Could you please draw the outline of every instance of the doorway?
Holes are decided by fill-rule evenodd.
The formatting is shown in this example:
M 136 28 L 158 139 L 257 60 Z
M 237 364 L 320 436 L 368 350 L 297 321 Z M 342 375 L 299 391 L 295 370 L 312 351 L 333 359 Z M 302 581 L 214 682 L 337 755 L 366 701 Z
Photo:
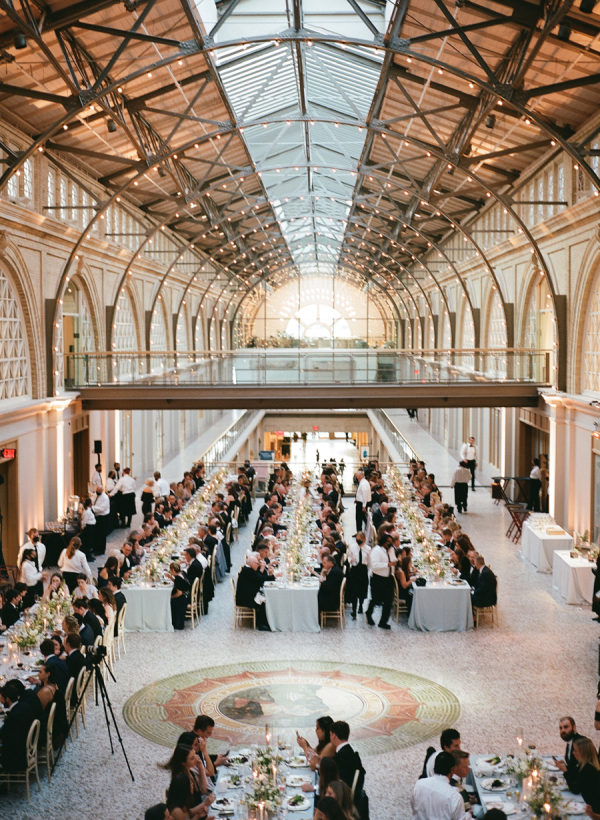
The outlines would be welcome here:
M 88 486 L 90 478 L 90 459 L 89 430 L 86 428 L 73 433 L 73 492 L 81 498 L 85 498 L 88 493 Z
M 22 540 L 19 531 L 19 508 L 18 489 L 17 466 L 16 459 L 0 461 L 0 512 L 1 516 L 0 533 L 3 558 L 7 565 L 15 565 L 17 560 L 19 546 Z

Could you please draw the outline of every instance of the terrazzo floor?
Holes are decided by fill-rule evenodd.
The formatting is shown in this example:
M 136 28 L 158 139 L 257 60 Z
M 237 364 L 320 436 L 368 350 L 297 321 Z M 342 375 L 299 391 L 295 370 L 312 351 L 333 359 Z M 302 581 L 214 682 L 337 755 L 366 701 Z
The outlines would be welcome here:
M 0 797 L 0 816 L 29 820 L 40 818 L 72 820 L 89 817 L 116 820 L 141 818 L 146 807 L 160 800 L 169 777 L 156 765 L 169 757 L 166 748 L 151 742 L 130 729 L 122 717 L 122 706 L 136 691 L 157 680 L 205 667 L 282 659 L 335 662 L 341 664 L 366 663 L 427 678 L 454 693 L 462 710 L 456 724 L 461 733 L 463 748 L 472 753 L 514 751 L 516 727 L 524 728 L 526 743 L 534 743 L 542 753 L 563 752 L 556 724 L 562 714 L 574 715 L 579 731 L 599 742 L 593 724 L 598 662 L 598 627 L 587 608 L 566 605 L 552 596 L 551 576 L 541 574 L 520 559 L 518 547 L 503 537 L 508 524 L 506 512 L 491 501 L 489 491 L 482 488 L 469 498 L 469 512 L 462 525 L 499 577 L 500 628 L 484 627 L 469 633 L 424 633 L 408 631 L 404 615 L 389 633 L 368 626 L 364 620 L 348 621 L 345 632 L 330 628 L 320 635 L 233 631 L 230 582 L 219 584 L 208 615 L 197 629 L 177 634 L 128 634 L 126 655 L 116 664 L 117 684 L 109 682 L 109 690 L 136 780 L 131 783 L 119 747 L 111 757 L 102 709 L 88 705 L 87 727 L 70 745 L 49 784 L 43 779 L 41 793 L 34 785 L 29 805 L 20 789 Z M 412 746 L 364 758 L 373 820 L 402 820 L 410 817 L 409 798 L 429 741 L 421 741 Z M 444 485 L 456 461 L 417 424 L 401 415 L 394 419 Z M 240 540 L 234 547 L 234 561 L 241 560 L 253 526 L 251 522 L 240 534 Z M 349 497 L 345 519 L 347 537 L 353 535 L 353 507 Z

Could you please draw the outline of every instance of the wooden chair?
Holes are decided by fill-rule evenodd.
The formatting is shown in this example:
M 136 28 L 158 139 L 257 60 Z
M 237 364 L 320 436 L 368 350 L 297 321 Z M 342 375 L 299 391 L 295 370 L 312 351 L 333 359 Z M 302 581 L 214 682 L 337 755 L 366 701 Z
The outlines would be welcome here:
M 30 777 L 32 773 L 34 774 L 39 788 L 41 789 L 38 766 L 38 744 L 40 729 L 40 721 L 36 719 L 32 723 L 27 735 L 26 744 L 26 766 L 24 770 L 12 773 L 4 772 L 0 772 L 0 783 L 6 783 L 9 790 L 12 782 L 18 783 L 21 782 L 26 782 L 27 795 L 28 803 L 30 800 Z
M 523 504 L 507 504 L 505 505 L 511 517 L 511 521 L 505 536 L 512 539 L 513 543 L 517 543 L 521 537 L 523 523 L 529 515 L 529 512 Z
M 239 624 L 245 621 L 251 621 L 253 630 L 256 630 L 256 610 L 250 607 L 238 606 L 236 602 L 236 585 L 234 579 L 230 578 L 233 593 L 234 609 L 234 629 L 237 629 Z
M 217 579 L 216 570 L 216 560 L 215 551 L 209 558 L 209 563 L 211 575 L 213 586 L 216 590 L 217 583 L 218 583 Z M 217 544 L 214 549 L 216 550 L 219 546 Z
M 233 536 L 235 541 L 238 541 L 238 534 L 239 524 L 237 515 L 232 515 L 231 521 L 231 525 Z
M 408 612 L 408 606 L 406 600 L 405 600 L 399 596 L 399 588 L 398 581 L 395 575 L 392 575 L 394 587 L 394 596 L 392 604 L 392 614 L 395 618 L 397 623 L 399 622 L 399 616 L 400 612 Z
M 47 776 L 49 782 L 54 764 L 55 758 L 53 740 L 53 726 L 56 709 L 56 704 L 54 701 L 51 706 L 46 727 L 45 747 L 38 751 L 38 763 L 41 763 L 45 765 L 47 769 Z
M 115 638 L 113 644 L 116 644 L 118 653 L 118 658 L 121 659 L 121 648 L 124 654 L 126 654 L 125 635 L 125 619 L 127 607 L 127 603 L 124 603 L 117 617 L 118 634 Z
M 229 544 L 233 543 L 232 542 L 232 526 L 231 522 L 229 522 L 226 529 L 225 536 L 225 541 Z
M 7 580 L 10 584 L 12 586 L 19 581 L 19 574 L 20 576 L 19 568 L 15 565 L 5 565 L 2 569 L 2 574 L 5 574 Z
M 68 739 L 72 740 L 73 736 L 73 728 L 74 726 L 77 737 L 78 735 L 78 731 L 77 718 L 71 723 L 74 713 L 74 706 L 72 703 L 73 690 L 76 682 L 72 676 L 68 682 L 65 692 L 65 704 L 67 725 L 71 727 L 68 734 Z M 65 738 L 65 746 L 67 742 L 67 738 Z
M 360 774 L 360 770 L 356 768 L 354 775 L 351 790 L 351 794 L 353 801 Z
M 495 605 L 484 607 L 479 607 L 473 606 L 474 628 L 479 628 L 479 619 L 489 616 L 490 618 L 492 627 L 499 626 L 498 610 L 497 603 Z M 498 583 L 496 580 L 496 597 L 498 601 Z
M 339 603 L 338 609 L 330 611 L 321 611 L 320 616 L 320 625 L 323 629 L 328 620 L 333 620 L 338 622 L 341 629 L 344 629 L 345 623 L 345 596 L 346 578 L 344 578 L 341 585 Z
M 86 698 L 82 696 L 87 682 L 87 678 L 92 672 L 85 667 L 83 667 L 80 671 L 75 684 L 75 689 L 77 701 L 79 703 L 78 712 L 78 717 L 81 717 L 83 728 L 86 728 L 85 718 L 86 706 Z
M 200 578 L 198 577 L 194 579 L 191 589 L 189 602 L 186 609 L 186 619 L 191 619 L 192 629 L 198 623 L 201 617 L 198 607 L 199 598 Z

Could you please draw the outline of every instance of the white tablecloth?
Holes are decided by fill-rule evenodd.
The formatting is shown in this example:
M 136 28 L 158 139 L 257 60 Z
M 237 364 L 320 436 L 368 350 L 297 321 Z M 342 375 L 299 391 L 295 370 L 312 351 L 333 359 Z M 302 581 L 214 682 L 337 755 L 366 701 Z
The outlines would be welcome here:
M 409 628 L 427 631 L 465 631 L 473 628 L 473 621 L 470 586 L 466 583 L 459 585 L 451 585 L 444 582 L 429 583 L 423 587 L 413 586 L 413 601 L 408 623 Z
M 124 586 L 122 590 L 127 602 L 127 608 L 125 616 L 125 625 L 126 631 L 150 632 L 168 632 L 173 631 L 171 616 L 170 600 L 172 585 L 157 587 L 144 587 Z
M 595 564 L 582 557 L 572 558 L 568 550 L 555 550 L 553 556 L 553 587 L 568 604 L 580 604 L 584 603 L 591 604 L 592 600 L 594 580 L 592 568 L 595 568 Z
M 521 554 L 541 572 L 552 572 L 553 558 L 552 553 L 556 550 L 571 550 L 573 543 L 572 537 L 566 532 L 561 535 L 549 535 L 542 531 L 534 529 L 526 520 L 523 526 L 521 542 Z
M 306 587 L 299 584 L 293 584 L 283 587 L 277 587 L 272 584 L 265 584 L 264 589 L 266 600 L 266 615 L 272 631 L 320 632 L 318 606 L 318 586 Z

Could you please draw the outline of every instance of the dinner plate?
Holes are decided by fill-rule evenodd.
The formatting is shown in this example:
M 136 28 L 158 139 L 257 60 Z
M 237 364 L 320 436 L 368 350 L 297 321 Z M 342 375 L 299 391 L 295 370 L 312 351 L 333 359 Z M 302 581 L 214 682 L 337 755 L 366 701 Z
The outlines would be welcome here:
M 296 800 L 300 797 L 300 795 L 296 795 L 287 801 L 287 807 L 289 811 L 304 811 L 310 807 L 311 803 L 307 798 L 302 795 L 302 801 L 294 805 L 291 801 Z
M 304 783 L 308 782 L 306 777 L 299 775 L 293 775 L 286 778 L 286 786 L 294 788 L 301 787 Z
M 232 801 L 227 798 L 218 798 L 211 806 L 221 815 L 231 815 L 235 814 L 235 805 Z
M 302 768 L 307 766 L 307 762 L 305 757 L 296 757 L 286 760 L 287 765 L 292 768 Z
M 510 785 L 510 781 L 505 778 L 494 778 L 490 777 L 485 779 L 481 781 L 481 785 L 484 790 L 489 791 L 495 792 L 504 791 L 508 789 Z
M 228 761 L 232 766 L 238 764 L 242 765 L 248 762 L 249 756 L 239 753 L 235 753 L 228 756 Z
M 241 778 L 239 778 L 239 782 L 232 782 L 230 778 L 226 777 L 222 780 L 225 784 L 227 789 L 234 789 L 239 788 L 243 786 L 243 782 Z
M 504 812 L 508 816 L 516 813 L 517 809 L 515 805 L 511 803 L 500 801 L 486 801 L 485 806 L 486 810 L 494 809 L 498 809 Z
M 580 801 L 570 800 L 565 802 L 564 809 L 568 815 L 581 815 L 585 814 L 585 803 Z

